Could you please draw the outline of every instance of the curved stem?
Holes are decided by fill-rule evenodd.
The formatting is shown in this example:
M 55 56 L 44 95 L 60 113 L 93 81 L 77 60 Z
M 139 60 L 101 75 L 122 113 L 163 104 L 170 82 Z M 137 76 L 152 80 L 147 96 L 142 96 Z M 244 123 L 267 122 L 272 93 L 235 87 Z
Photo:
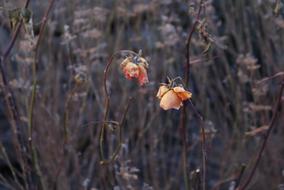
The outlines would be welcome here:
M 186 62 L 185 79 L 185 84 L 188 85 L 190 69 L 190 50 L 191 40 L 194 32 L 196 28 L 200 18 L 201 12 L 203 5 L 203 1 L 205 0 L 201 0 L 200 2 L 198 11 L 194 22 L 189 33 L 186 44 Z
M 40 43 L 42 40 L 46 25 L 48 16 L 55 1 L 56 0 L 50 0 L 48 7 L 43 17 L 37 42 L 36 41 L 34 60 L 32 66 L 32 79 L 33 77 L 32 91 L 31 100 L 29 110 L 29 126 L 28 130 L 29 142 L 32 153 L 32 162 L 40 181 L 41 189 L 46 189 L 46 187 L 42 177 L 42 175 L 38 161 L 37 153 L 33 143 L 32 135 L 33 131 L 33 117 L 35 104 L 37 89 L 37 68 L 39 52 L 39 47 Z
M 130 50 L 121 50 L 119 51 L 114 53 L 110 58 L 107 65 L 106 66 L 104 72 L 103 87 L 104 85 L 105 102 L 105 107 L 104 120 L 106 120 L 108 114 L 109 108 L 110 97 L 107 87 L 107 79 L 110 67 L 112 65 L 114 57 L 117 55 L 125 53 L 130 54 L 132 54 L 138 56 L 140 55 Z
M 103 82 L 105 98 L 105 109 L 103 121 L 106 121 L 108 116 L 110 104 L 110 95 L 107 88 L 107 79 L 110 68 L 113 63 L 113 60 L 115 56 L 120 55 L 125 53 L 126 54 L 138 56 L 140 55 L 130 50 L 121 50 L 119 51 L 114 53 L 110 58 L 104 70 L 104 75 Z M 103 141 L 105 134 L 105 123 L 103 123 L 100 129 L 99 140 L 100 154 L 100 158 L 101 160 L 105 160 L 104 158 L 103 145 Z

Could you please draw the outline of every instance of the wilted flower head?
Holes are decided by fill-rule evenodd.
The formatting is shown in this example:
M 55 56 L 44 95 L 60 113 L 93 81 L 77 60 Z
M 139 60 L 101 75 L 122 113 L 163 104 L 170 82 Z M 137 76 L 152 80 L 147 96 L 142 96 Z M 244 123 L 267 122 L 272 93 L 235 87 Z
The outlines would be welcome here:
M 120 66 L 126 78 L 130 80 L 134 78 L 137 78 L 140 85 L 142 85 L 149 82 L 147 73 L 148 65 L 147 61 L 142 57 L 138 55 L 133 57 L 128 57 L 124 59 Z
M 169 84 L 161 84 L 161 85 L 157 94 L 157 96 L 160 100 L 160 107 L 164 109 L 164 110 L 175 109 L 179 110 L 182 105 L 183 107 L 183 101 L 187 100 L 187 99 L 191 98 L 192 94 L 191 92 L 185 90 L 183 86 L 180 83 L 179 85 L 175 84 L 174 80 L 169 80 Z

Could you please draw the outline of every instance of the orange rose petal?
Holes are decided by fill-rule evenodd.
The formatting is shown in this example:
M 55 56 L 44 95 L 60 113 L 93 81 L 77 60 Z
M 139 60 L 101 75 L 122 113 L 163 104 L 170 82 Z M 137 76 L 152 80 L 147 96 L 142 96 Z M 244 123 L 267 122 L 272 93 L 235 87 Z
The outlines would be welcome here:
M 164 109 L 165 110 L 172 109 L 176 109 L 178 110 L 183 105 L 181 100 L 173 90 L 171 90 L 167 92 L 162 96 L 160 103 L 160 107 Z
M 178 97 L 183 101 L 184 101 L 192 97 L 192 93 L 188 91 L 187 91 L 182 87 L 175 87 L 174 86 L 173 91 L 176 92 Z
M 165 93 L 169 91 L 169 88 L 167 86 L 164 85 L 160 86 L 160 87 L 156 96 L 157 97 L 160 99 L 162 98 Z

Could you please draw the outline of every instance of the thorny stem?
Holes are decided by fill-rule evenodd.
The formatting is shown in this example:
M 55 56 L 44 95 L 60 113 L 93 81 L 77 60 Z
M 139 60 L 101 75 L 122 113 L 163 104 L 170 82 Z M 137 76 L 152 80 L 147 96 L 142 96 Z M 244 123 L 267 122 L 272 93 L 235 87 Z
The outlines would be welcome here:
M 15 32 L 13 34 L 12 38 L 0 59 L 1 84 L 3 91 L 6 104 L 10 118 L 10 122 L 13 132 L 15 136 L 14 140 L 14 144 L 16 151 L 17 157 L 19 157 L 21 166 L 23 171 L 24 181 L 25 185 L 27 189 L 29 188 L 26 179 L 27 179 L 26 172 L 26 165 L 25 167 L 26 162 L 22 155 L 21 151 L 25 152 L 26 148 L 24 144 L 22 134 L 20 134 L 20 122 L 18 110 L 16 106 L 15 100 L 13 92 L 10 88 L 8 82 L 5 69 L 5 62 L 9 55 L 15 43 L 20 31 L 22 24 L 22 19 L 17 25 Z M 26 0 L 24 8 L 27 8 L 29 4 L 30 0 Z
M 245 190 L 251 181 L 255 173 L 257 167 L 259 163 L 262 156 L 264 150 L 267 144 L 268 140 L 269 137 L 271 133 L 277 118 L 279 113 L 279 108 L 280 110 L 282 100 L 282 96 L 284 89 L 284 80 L 282 80 L 282 82 L 279 93 L 277 101 L 275 106 L 274 109 L 273 115 L 269 125 L 269 127 L 265 135 L 262 143 L 256 157 L 251 171 L 248 177 L 245 181 L 243 185 L 239 185 L 236 189 L 237 190 Z
M 104 119 L 101 126 L 100 130 L 99 139 L 100 154 L 100 158 L 103 162 L 105 160 L 104 157 L 103 147 L 103 143 L 105 128 L 105 122 L 107 119 L 109 111 L 110 103 L 110 95 L 108 91 L 107 84 L 107 79 L 110 67 L 112 65 L 114 57 L 118 55 L 125 54 L 126 54 L 138 56 L 140 55 L 130 50 L 121 50 L 119 51 L 114 53 L 110 58 L 105 68 L 104 73 L 103 84 L 104 88 L 105 100 L 105 106 Z
M 182 109 L 182 112 L 180 118 L 180 133 L 182 140 L 183 144 L 182 153 L 183 173 L 184 177 L 185 189 L 191 189 L 188 183 L 187 161 L 187 145 L 186 126 L 185 128 L 186 120 L 186 115 L 187 115 L 186 111 L 186 107 L 185 105 Z M 190 47 L 192 36 L 195 30 L 198 23 L 203 5 L 203 0 L 200 1 L 200 2 L 198 11 L 194 22 L 189 33 L 186 43 L 186 58 L 185 79 L 185 85 L 187 86 L 189 81 L 190 65 Z
M 37 153 L 33 143 L 32 135 L 33 131 L 33 117 L 35 104 L 37 89 L 37 68 L 39 52 L 39 46 L 44 34 L 45 28 L 47 21 L 47 19 L 55 1 L 56 0 L 50 0 L 48 7 L 42 19 L 39 35 L 35 46 L 35 51 L 34 60 L 32 66 L 32 75 L 33 81 L 31 99 L 29 110 L 29 126 L 28 130 L 29 142 L 32 153 L 32 159 L 33 165 L 39 178 L 41 187 L 42 189 L 46 189 L 46 187 L 43 181 L 42 175 L 38 161 L 37 157 Z

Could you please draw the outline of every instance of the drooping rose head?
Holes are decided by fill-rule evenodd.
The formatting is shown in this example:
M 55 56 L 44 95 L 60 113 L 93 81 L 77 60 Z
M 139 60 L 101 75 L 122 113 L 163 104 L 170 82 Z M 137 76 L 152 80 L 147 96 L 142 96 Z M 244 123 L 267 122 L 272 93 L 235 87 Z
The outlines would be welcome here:
M 174 109 L 179 110 L 182 105 L 183 107 L 183 101 L 185 101 L 192 97 L 192 93 L 188 91 L 186 91 L 182 86 L 170 87 L 173 85 L 162 84 L 159 89 L 156 97 L 160 99 L 160 107 L 164 109 L 165 110 Z
M 149 82 L 147 73 L 148 65 L 147 61 L 143 58 L 139 56 L 134 56 L 136 57 L 128 57 L 125 59 L 123 61 L 120 65 L 120 66 L 125 77 L 130 80 L 136 78 L 141 86 Z

